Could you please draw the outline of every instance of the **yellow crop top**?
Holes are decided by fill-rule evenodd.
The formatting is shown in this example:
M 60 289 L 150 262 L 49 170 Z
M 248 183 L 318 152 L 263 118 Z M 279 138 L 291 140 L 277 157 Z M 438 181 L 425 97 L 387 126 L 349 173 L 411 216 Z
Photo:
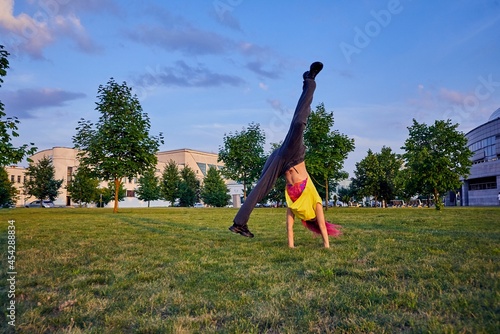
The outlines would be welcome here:
M 290 208 L 295 216 L 303 220 L 310 220 L 315 218 L 316 216 L 315 208 L 317 203 L 322 203 L 322 200 L 317 191 L 312 181 L 308 178 L 306 185 L 302 193 L 298 199 L 294 202 L 293 202 L 285 189 L 285 195 L 288 208 Z

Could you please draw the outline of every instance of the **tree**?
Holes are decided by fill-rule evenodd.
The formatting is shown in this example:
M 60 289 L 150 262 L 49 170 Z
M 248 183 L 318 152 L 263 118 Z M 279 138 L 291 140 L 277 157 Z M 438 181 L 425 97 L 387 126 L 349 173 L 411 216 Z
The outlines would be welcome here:
M 66 187 L 71 196 L 72 201 L 77 202 L 81 206 L 82 203 L 90 203 L 98 201 L 98 192 L 99 180 L 91 175 L 89 171 L 81 165 L 73 176 L 71 180 L 68 180 L 68 184 Z
M 157 162 L 156 153 L 163 142 L 163 137 L 161 133 L 157 136 L 150 136 L 149 132 L 151 124 L 148 115 L 142 112 L 142 108 L 136 95 L 132 96 L 131 88 L 124 82 L 120 85 L 111 78 L 106 86 L 100 85 L 98 91 L 98 100 L 96 108 L 101 114 L 98 121 L 95 125 L 90 121 L 82 119 L 78 122 L 77 133 L 73 138 L 74 147 L 79 149 L 78 157 L 81 165 L 89 169 L 96 178 L 113 181 L 115 186 L 114 203 L 114 212 L 118 212 L 119 190 L 120 179 L 127 177 L 131 178 L 155 166 Z
M 275 203 L 279 207 L 283 206 L 286 201 L 285 197 L 286 181 L 284 177 L 285 176 L 280 176 L 276 181 L 274 186 L 269 193 L 264 199 L 264 202 L 270 202 Z
M 200 183 L 196 176 L 194 170 L 188 166 L 185 166 L 180 172 L 181 177 L 181 181 L 179 185 L 179 202 L 180 206 L 185 207 L 189 207 L 193 206 L 199 199 L 200 187 Z
M 4 207 L 8 207 L 14 205 L 16 197 L 18 192 L 17 190 L 9 179 L 7 171 L 2 167 L 0 167 L 0 208 Z
M 54 201 L 59 194 L 59 190 L 64 180 L 55 180 L 55 169 L 52 163 L 52 159 L 44 155 L 44 157 L 36 163 L 31 162 L 28 167 L 25 174 L 27 179 L 25 183 L 26 194 L 42 201 L 48 198 L 49 200 Z
M 369 149 L 366 157 L 362 159 L 359 163 L 356 163 L 355 176 L 352 181 L 357 194 L 362 197 L 373 196 L 376 202 L 377 200 L 388 202 L 396 196 L 397 192 L 396 186 L 397 186 L 396 180 L 402 166 L 402 161 L 399 155 L 392 152 L 391 148 L 383 146 L 380 153 L 374 153 Z
M 338 195 L 338 199 L 343 203 L 347 205 L 354 199 L 354 195 L 352 187 L 339 187 L 337 191 Z
M 11 142 L 12 139 L 19 136 L 18 129 L 19 120 L 15 117 L 6 117 L 7 115 L 4 111 L 4 105 L 0 100 L 0 167 L 18 163 L 23 160 L 25 156 L 33 155 L 37 149 L 32 142 L 30 145 L 25 144 L 19 147 L 15 147 Z M 3 45 L 0 45 L 0 88 L 3 81 L 2 77 L 6 76 L 9 65 L 8 59 L 9 53 L 5 50 Z
M 165 166 L 162 176 L 161 185 L 161 197 L 165 200 L 170 202 L 172 207 L 178 198 L 179 188 L 181 180 L 180 174 L 176 163 L 172 159 Z
M 114 200 L 116 201 L 115 197 L 116 191 L 114 182 L 109 182 L 107 187 L 103 188 L 98 188 L 97 200 L 97 206 L 100 207 L 105 207 L 110 201 Z M 122 181 L 119 182 L 118 193 L 118 201 L 123 201 L 126 195 L 126 190 Z
M 126 190 L 124 184 L 125 183 L 121 181 L 123 180 L 119 180 L 118 185 L 118 189 L 116 189 L 116 183 L 114 182 L 109 182 L 107 188 L 103 188 L 105 189 L 105 196 L 110 200 L 107 202 L 112 201 L 112 200 L 116 202 L 116 198 L 118 201 L 122 201 L 125 199 L 126 195 Z M 116 203 L 115 202 L 114 207 L 116 207 Z M 118 194 L 118 196 L 115 195 Z
M 434 125 L 429 126 L 424 123 L 420 124 L 413 118 L 413 125 L 408 127 L 409 135 L 402 149 L 406 150 L 403 156 L 406 166 L 412 172 L 408 174 L 413 178 L 411 183 L 415 187 L 415 191 L 421 194 L 433 194 L 437 211 L 441 209 L 441 195 L 447 191 L 454 190 L 460 187 L 461 184 L 460 177 L 465 178 L 468 176 L 472 163 L 470 159 L 472 154 L 467 145 L 467 139 L 462 132 L 457 131 L 458 124 L 452 124 L 450 119 L 446 121 L 440 120 L 436 120 Z
M 97 190 L 97 197 L 96 206 L 100 208 L 104 207 L 112 200 L 110 199 L 114 197 L 114 194 L 112 195 L 109 194 L 109 190 L 110 189 L 106 188 L 99 187 Z
M 397 174 L 395 180 L 396 196 L 401 199 L 405 200 L 406 203 L 409 203 L 412 197 L 418 193 L 418 186 L 416 183 L 417 179 L 413 175 L 414 171 L 410 169 L 403 167 Z
M 160 184 L 159 178 L 155 174 L 156 169 L 147 169 L 139 179 L 139 186 L 136 191 L 138 199 L 148 202 L 148 207 L 150 207 L 150 201 L 157 200 L 161 198 Z
M 247 188 L 258 179 L 265 161 L 264 152 L 265 135 L 259 124 L 250 123 L 247 129 L 244 129 L 240 132 L 225 134 L 223 139 L 224 143 L 223 147 L 219 147 L 218 161 L 223 161 L 225 165 L 222 170 L 222 174 L 228 179 L 234 180 L 243 184 L 244 192 L 244 199 L 246 199 L 247 192 Z
M 384 146 L 379 154 L 376 154 L 379 165 L 380 176 L 379 181 L 379 198 L 387 203 L 396 197 L 398 193 L 397 185 L 398 174 L 400 173 L 403 163 L 402 158 L 396 153 L 392 152 L 391 148 Z
M 316 107 L 316 111 L 311 113 L 308 120 L 304 134 L 304 141 L 307 148 L 305 158 L 308 171 L 312 178 L 318 182 L 321 187 L 317 190 L 321 193 L 320 189 L 324 187 L 325 203 L 328 203 L 329 189 L 338 182 L 348 177 L 347 172 L 342 171 L 343 165 L 349 153 L 354 150 L 354 140 L 341 133 L 337 130 L 331 130 L 334 123 L 333 112 L 327 113 L 323 103 Z
M 355 177 L 351 179 L 354 190 L 357 197 L 366 197 L 373 196 L 377 201 L 378 193 L 377 189 L 378 187 L 378 180 L 380 172 L 379 171 L 380 167 L 377 158 L 370 148 L 366 157 L 359 162 L 355 164 L 354 176 Z
M 203 186 L 201 190 L 201 198 L 205 204 L 216 207 L 225 207 L 228 203 L 231 197 L 228 193 L 228 189 L 222 177 L 220 172 L 215 167 L 211 166 L 208 170 L 206 175 L 203 181 Z

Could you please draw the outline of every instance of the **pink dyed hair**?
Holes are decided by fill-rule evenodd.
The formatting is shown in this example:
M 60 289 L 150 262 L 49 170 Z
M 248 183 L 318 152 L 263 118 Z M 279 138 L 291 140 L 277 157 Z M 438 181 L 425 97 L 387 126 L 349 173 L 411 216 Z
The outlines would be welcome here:
M 325 223 L 328 236 L 338 237 L 343 234 L 342 233 L 339 229 L 343 227 L 340 225 L 333 224 L 327 221 Z M 314 233 L 321 236 L 321 232 L 316 218 L 311 220 L 302 220 L 302 224 L 308 229 Z

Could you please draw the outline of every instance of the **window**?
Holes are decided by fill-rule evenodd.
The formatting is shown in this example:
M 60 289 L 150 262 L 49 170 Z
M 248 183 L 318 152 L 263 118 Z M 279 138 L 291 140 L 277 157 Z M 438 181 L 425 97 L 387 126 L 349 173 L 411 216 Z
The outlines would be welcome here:
M 197 162 L 197 164 L 203 175 L 205 176 L 207 171 L 207 167 L 205 163 L 203 163 Z
M 21 175 L 18 175 L 17 178 L 17 183 L 21 183 Z
M 73 168 L 74 167 L 67 167 L 67 179 L 69 183 L 72 180 Z
M 497 187 L 496 176 L 492 176 L 494 177 L 490 177 L 474 179 L 469 180 L 469 190 L 481 190 L 496 189 Z
M 475 153 L 475 154 L 479 153 L 484 152 L 484 159 L 481 159 L 474 162 L 476 163 L 484 162 L 488 161 L 495 160 L 497 159 L 496 152 L 496 146 L 495 142 L 496 138 L 495 136 L 491 136 L 491 137 L 486 138 L 469 145 L 469 149 Z
M 11 183 L 14 183 L 15 181 L 15 176 L 13 175 L 11 175 Z
M 126 197 L 135 197 L 135 191 L 133 190 L 127 190 L 126 193 Z

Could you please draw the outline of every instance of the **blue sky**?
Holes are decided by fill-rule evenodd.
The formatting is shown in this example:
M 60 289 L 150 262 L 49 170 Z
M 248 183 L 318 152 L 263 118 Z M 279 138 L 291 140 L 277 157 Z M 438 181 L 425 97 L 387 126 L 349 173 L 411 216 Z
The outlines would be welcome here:
M 400 153 L 413 118 L 430 125 L 437 119 L 449 119 L 460 124 L 459 130 L 466 132 L 485 122 L 500 105 L 500 0 L 417 0 L 329 1 L 199 0 L 143 1 L 115 0 L 0 0 L 0 41 L 10 53 L 10 68 L 0 91 L 0 97 L 9 116 L 20 118 L 20 137 L 14 141 L 18 145 L 33 141 L 40 150 L 62 145 L 72 147 L 72 140 L 79 118 L 97 120 L 99 114 L 95 109 L 98 85 L 105 85 L 111 77 L 132 87 L 152 122 L 152 134 L 163 132 L 166 141 L 161 150 L 189 148 L 217 153 L 225 134 L 241 130 L 251 122 L 259 123 L 266 134 L 267 146 L 283 139 L 301 90 L 302 74 L 313 61 L 323 61 L 324 69 L 317 77 L 317 88 L 312 108 L 323 102 L 326 110 L 334 112 L 334 129 L 355 139 L 356 150 L 349 155 L 344 167 L 352 175 L 355 164 L 365 156 L 368 149 L 378 151 L 385 145 Z

